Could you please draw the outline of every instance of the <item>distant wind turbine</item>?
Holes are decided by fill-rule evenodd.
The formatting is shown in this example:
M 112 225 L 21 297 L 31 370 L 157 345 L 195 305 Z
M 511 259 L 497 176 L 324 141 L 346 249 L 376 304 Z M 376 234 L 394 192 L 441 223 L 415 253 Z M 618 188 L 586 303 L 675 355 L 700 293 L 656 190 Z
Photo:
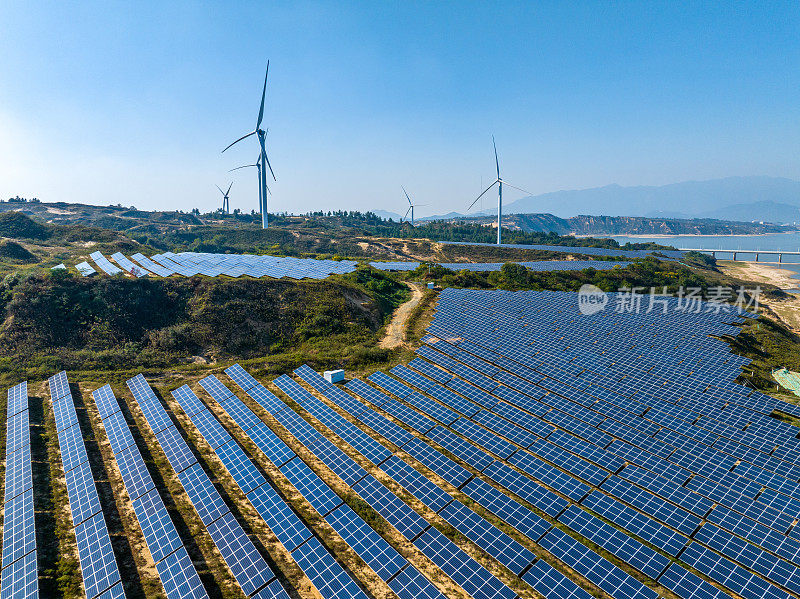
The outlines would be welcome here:
M 261 156 L 259 155 L 256 163 L 252 164 L 243 165 L 229 170 L 231 172 L 245 168 L 253 167 L 257 168 L 258 181 L 259 199 L 259 205 L 261 206 L 263 201 L 262 197 L 261 178 L 262 175 L 261 170 Z M 265 182 L 265 184 L 266 190 L 268 194 L 271 192 Z
M 228 149 L 240 141 L 256 134 L 260 145 L 260 160 L 262 165 L 266 164 L 270 171 L 274 180 L 276 180 L 274 172 L 268 159 L 265 147 L 265 140 L 267 132 L 260 127 L 263 119 L 266 88 L 267 84 L 269 65 L 268 60 L 266 71 L 260 108 L 255 129 L 251 132 L 239 138 L 224 149 L 223 153 Z M 259 168 L 259 188 L 260 196 L 259 200 L 262 217 L 262 228 L 266 229 L 268 226 L 267 201 L 267 194 L 266 173 L 264 168 Z
M 502 240 L 502 195 L 503 185 L 513 188 L 528 194 L 533 195 L 532 193 L 528 191 L 510 184 L 501 179 L 497 152 L 494 135 L 492 136 L 495 158 L 496 162 L 497 176 L 496 180 L 491 183 L 470 205 L 467 210 L 471 209 L 479 199 L 496 185 L 498 185 L 498 206 L 497 229 L 497 244 L 500 245 Z
M 409 207 L 403 218 L 401 221 L 407 218 L 410 211 L 411 217 L 410 221 L 412 226 L 414 226 L 414 207 L 425 206 L 425 204 L 419 205 L 421 204 L 414 204 L 403 186 L 401 186 L 401 190 L 402 189 L 409 203 Z
M 223 214 L 230 214 L 229 199 L 229 194 L 232 187 L 232 182 L 231 182 L 227 191 L 223 191 L 218 185 L 217 188 L 223 196 L 222 206 L 222 210 Z

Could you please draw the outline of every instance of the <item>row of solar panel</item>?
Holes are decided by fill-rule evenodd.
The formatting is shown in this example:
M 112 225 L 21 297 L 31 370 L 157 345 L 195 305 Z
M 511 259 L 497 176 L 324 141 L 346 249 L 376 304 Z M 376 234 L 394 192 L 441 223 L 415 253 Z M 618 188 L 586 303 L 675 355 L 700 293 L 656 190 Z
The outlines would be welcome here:
M 323 279 L 333 274 L 346 274 L 356 269 L 356 262 L 344 260 L 339 261 L 331 260 L 301 259 L 290 257 L 278 257 L 257 255 L 201 254 L 189 252 L 175 254 L 170 252 L 155 255 L 148 258 L 140 253 L 132 254 L 135 263 L 119 251 L 111 256 L 116 265 L 110 261 L 101 253 L 96 251 L 89 255 L 96 267 L 110 276 L 126 273 L 136 277 L 153 276 L 167 277 L 176 274 L 189 277 L 200 274 L 212 277 L 223 275 L 234 277 L 244 276 L 303 279 L 304 278 Z M 91 276 L 97 274 L 97 269 L 85 261 L 75 265 L 81 276 Z
M 669 496 L 671 501 L 675 501 L 677 499 L 684 501 L 688 499 L 691 501 L 695 499 L 689 495 L 685 492 L 681 493 L 673 487 L 667 493 L 666 489 L 670 486 L 662 482 L 658 482 L 657 478 L 654 479 L 655 475 L 651 474 L 644 477 L 639 474 L 638 476 L 634 476 L 634 479 L 638 484 L 643 485 L 647 484 L 651 488 L 649 489 L 653 491 L 665 493 Z M 770 569 L 770 568 L 774 569 L 779 562 L 775 562 L 775 561 L 769 558 L 762 556 L 762 561 L 766 560 L 764 568 L 764 572 Z M 777 583 L 781 584 L 787 588 L 791 588 L 792 583 L 791 580 L 783 579 L 779 579 Z M 698 505 L 695 501 L 695 507 L 694 505 L 696 511 L 702 511 L 709 506 L 707 500 L 706 503 L 703 507 L 702 502 Z M 765 581 L 756 578 L 751 581 L 747 581 L 752 585 L 757 586 Z M 626 469 L 630 473 L 637 474 L 637 469 L 632 470 Z M 454 331 L 450 330 L 448 334 L 450 336 L 454 336 Z M 652 482 L 655 482 L 659 488 L 654 488 Z M 628 490 L 637 488 L 635 487 L 629 486 Z M 650 509 L 652 509 L 652 505 L 646 506 Z M 463 312 L 463 305 L 459 307 Z M 755 472 L 751 467 L 750 472 Z M 693 445 L 692 450 L 697 449 Z M 638 491 L 635 495 L 641 495 Z M 785 490 L 789 490 L 788 486 Z M 750 588 L 751 593 L 753 588 Z M 738 570 L 731 570 L 735 572 Z M 657 427 L 658 430 L 661 427 Z M 691 530 L 687 532 L 692 532 Z M 759 580 L 761 581 L 759 584 Z
M 514 262 L 530 270 L 538 272 L 557 271 L 571 271 L 584 270 L 590 268 L 597 270 L 610 270 L 614 268 L 624 268 L 632 263 L 623 261 L 615 262 L 596 260 L 569 260 L 557 261 L 540 261 Z M 478 272 L 485 272 L 500 271 L 504 263 L 435 263 L 433 264 L 454 271 L 464 270 Z M 410 271 L 418 269 L 421 262 L 370 262 L 371 266 L 379 270 L 388 271 Z
M 0 574 L 0 599 L 20 598 L 25 599 L 38 597 L 39 592 L 36 536 L 30 438 L 30 422 L 28 404 L 27 381 L 8 389 L 5 484 L 2 538 L 2 570 Z
M 90 599 L 101 596 L 110 598 L 124 597 L 123 585 L 87 454 L 66 372 L 62 371 L 48 379 L 60 452 L 65 474 L 67 493 L 86 596 Z

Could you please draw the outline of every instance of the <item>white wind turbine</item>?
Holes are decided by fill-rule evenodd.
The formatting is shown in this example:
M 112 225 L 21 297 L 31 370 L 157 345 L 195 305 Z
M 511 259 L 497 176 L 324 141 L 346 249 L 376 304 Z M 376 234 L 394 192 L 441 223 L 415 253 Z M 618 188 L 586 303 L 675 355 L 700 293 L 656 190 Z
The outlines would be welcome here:
M 402 189 L 409 203 L 409 207 L 403 218 L 401 221 L 407 218 L 410 212 L 411 217 L 410 222 L 413 227 L 414 225 L 414 207 L 424 206 L 427 204 L 414 204 L 403 186 L 401 186 L 401 190 Z
M 498 206 L 497 229 L 497 244 L 500 245 L 502 238 L 502 195 L 503 185 L 510 187 L 531 195 L 533 195 L 528 191 L 505 182 L 500 176 L 499 163 L 494 136 L 492 136 L 495 158 L 496 162 L 497 176 L 496 180 L 491 183 L 469 206 L 467 210 L 470 210 L 480 198 L 496 185 L 498 185 Z
M 229 170 L 231 172 L 245 168 L 253 167 L 257 168 L 258 183 L 259 199 L 259 206 L 266 205 L 266 203 L 262 197 L 262 183 L 261 176 L 262 178 L 261 167 L 261 156 L 259 155 L 256 163 L 252 164 L 243 165 Z M 271 193 L 265 182 L 264 185 L 266 188 L 267 194 Z
M 266 172 L 262 165 L 266 164 L 270 171 L 274 180 L 276 180 L 274 172 L 268 159 L 265 147 L 265 140 L 267 132 L 260 127 L 263 119 L 266 87 L 267 83 L 269 64 L 268 60 L 266 71 L 264 84 L 260 108 L 255 129 L 251 132 L 239 138 L 224 149 L 223 153 L 228 149 L 240 141 L 256 134 L 260 145 L 260 160 L 262 167 L 259 171 L 260 208 L 262 216 L 262 228 L 266 229 L 268 226 L 267 201 L 267 195 Z
M 217 188 L 223 196 L 222 206 L 222 210 L 223 214 L 230 214 L 229 201 L 229 194 L 232 187 L 232 182 L 231 182 L 227 191 L 223 191 L 218 185 Z

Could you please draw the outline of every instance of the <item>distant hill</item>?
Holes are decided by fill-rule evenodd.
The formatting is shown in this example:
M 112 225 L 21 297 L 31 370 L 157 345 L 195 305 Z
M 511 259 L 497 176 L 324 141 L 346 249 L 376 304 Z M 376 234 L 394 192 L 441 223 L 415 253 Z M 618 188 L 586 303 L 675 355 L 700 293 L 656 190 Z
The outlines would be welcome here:
M 524 198 L 504 204 L 504 212 L 520 214 L 547 213 L 564 218 L 582 214 L 603 214 L 619 216 L 643 216 L 663 218 L 721 218 L 727 220 L 762 221 L 783 223 L 798 221 L 798 218 L 783 218 L 793 214 L 775 209 L 776 204 L 800 208 L 800 182 L 784 178 L 755 176 L 751 177 L 735 177 L 702 181 L 690 181 L 660 186 L 644 186 L 626 187 L 615 185 L 579 190 L 564 190 Z M 497 214 L 493 207 L 478 214 L 483 215 Z M 429 219 L 452 218 L 451 214 Z M 736 207 L 731 213 L 726 211 Z
M 564 219 L 550 214 L 509 214 L 504 216 L 503 228 L 513 231 L 521 231 L 527 233 L 552 231 L 561 235 L 587 235 L 598 236 L 621 235 L 745 235 L 790 232 L 798 227 L 754 222 L 742 222 L 712 219 L 680 219 L 614 216 L 602 216 L 580 215 Z M 480 216 L 478 217 L 443 219 L 444 222 L 480 223 L 489 226 L 495 226 L 497 216 Z

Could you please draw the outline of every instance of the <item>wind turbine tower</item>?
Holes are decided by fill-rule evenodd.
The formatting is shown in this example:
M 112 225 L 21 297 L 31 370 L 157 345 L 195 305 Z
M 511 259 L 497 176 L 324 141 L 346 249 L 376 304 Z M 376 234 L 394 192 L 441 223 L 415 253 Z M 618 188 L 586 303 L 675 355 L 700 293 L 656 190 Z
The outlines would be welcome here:
M 262 229 L 268 228 L 267 197 L 266 170 L 262 167 L 265 163 L 268 167 L 273 178 L 276 181 L 275 175 L 267 156 L 265 142 L 267 131 L 261 128 L 261 124 L 263 120 L 266 88 L 267 84 L 269 65 L 268 60 L 261 100 L 260 108 L 255 129 L 249 133 L 239 138 L 224 149 L 223 153 L 228 149 L 237 143 L 253 135 L 256 135 L 260 146 L 260 162 L 262 166 L 259 169 L 259 187 L 260 197 L 259 201 L 262 218 Z
M 499 163 L 494 135 L 492 138 L 496 165 L 497 179 L 494 181 L 469 205 L 468 210 L 472 208 L 479 199 L 496 185 L 498 186 L 498 206 L 497 229 L 497 244 L 500 245 L 502 241 L 502 197 L 503 185 L 510 187 L 531 195 L 533 195 L 528 191 L 510 184 L 503 180 L 500 175 Z
M 414 207 L 425 206 L 425 204 L 419 205 L 421 204 L 414 204 L 410 198 L 407 192 L 403 186 L 401 186 L 401 190 L 402 189 L 409 203 L 409 207 L 403 218 L 406 219 L 410 213 L 411 217 L 410 221 L 412 226 L 414 226 Z
M 218 185 L 217 188 L 223 196 L 222 206 L 222 210 L 223 214 L 230 214 L 229 199 L 229 194 L 232 187 L 232 181 L 227 191 L 223 191 Z
M 253 167 L 257 168 L 258 183 L 259 197 L 259 204 L 260 208 L 266 204 L 262 197 L 261 179 L 262 175 L 261 168 L 261 157 L 260 154 L 256 162 L 256 163 L 244 165 L 228 170 L 231 172 L 245 168 Z M 266 190 L 268 194 L 271 193 L 267 185 Z

